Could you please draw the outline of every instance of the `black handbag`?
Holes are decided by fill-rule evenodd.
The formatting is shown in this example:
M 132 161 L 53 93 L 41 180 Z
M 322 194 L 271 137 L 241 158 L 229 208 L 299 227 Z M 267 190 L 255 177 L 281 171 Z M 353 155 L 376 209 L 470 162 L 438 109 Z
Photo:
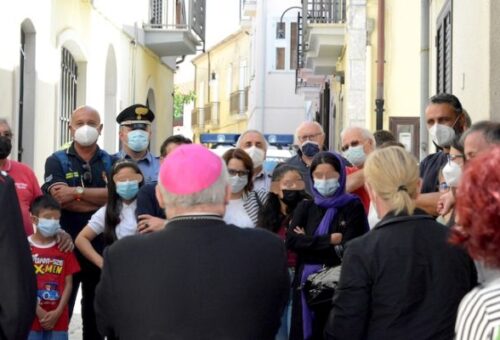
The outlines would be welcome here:
M 341 264 L 333 267 L 324 267 L 319 271 L 308 276 L 302 287 L 306 302 L 311 309 L 316 309 L 324 307 L 330 308 L 334 294 L 340 278 Z

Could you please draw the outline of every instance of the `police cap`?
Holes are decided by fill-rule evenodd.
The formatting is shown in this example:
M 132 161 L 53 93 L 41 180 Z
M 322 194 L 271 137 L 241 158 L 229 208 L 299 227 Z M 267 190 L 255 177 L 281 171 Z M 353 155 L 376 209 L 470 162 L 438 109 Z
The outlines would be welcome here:
M 117 116 L 116 120 L 118 124 L 123 125 L 128 125 L 138 123 L 146 124 L 150 124 L 154 119 L 154 114 L 147 106 L 140 104 L 135 104 L 126 108 Z

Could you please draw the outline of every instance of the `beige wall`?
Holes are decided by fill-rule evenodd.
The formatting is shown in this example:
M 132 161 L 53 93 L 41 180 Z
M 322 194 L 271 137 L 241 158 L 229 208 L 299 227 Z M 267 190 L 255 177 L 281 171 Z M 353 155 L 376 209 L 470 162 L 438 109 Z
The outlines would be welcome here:
M 452 54 L 453 74 L 453 81 L 452 86 L 453 92 L 460 100 L 471 116 L 473 122 L 490 118 L 489 106 L 490 104 L 490 84 L 489 80 L 491 72 L 495 72 L 495 67 L 490 70 L 490 30 L 489 1 L 453 1 L 453 50 Z
M 193 59 L 193 63 L 196 69 L 196 82 L 194 86 L 197 98 L 195 103 L 195 107 L 199 107 L 201 98 L 203 99 L 203 104 L 207 105 L 214 99 L 212 91 L 210 100 L 208 95 L 209 81 L 209 74 L 215 71 L 218 83 L 219 115 L 219 125 L 206 124 L 203 131 L 199 128 L 194 129 L 195 135 L 199 136 L 199 133 L 207 132 L 214 133 L 240 133 L 247 129 L 247 121 L 246 117 L 237 117 L 230 113 L 230 93 L 239 90 L 240 81 L 240 77 L 244 77 L 243 83 L 245 87 L 248 85 L 249 49 L 250 44 L 248 35 L 243 31 L 238 31 L 228 37 L 205 53 Z M 240 74 L 240 61 L 246 61 L 247 65 L 246 74 Z M 201 96 L 199 90 L 202 81 L 204 85 L 204 92 Z M 231 72 L 228 72 L 228 68 L 231 68 Z M 210 57 L 210 68 L 209 65 L 209 55 Z

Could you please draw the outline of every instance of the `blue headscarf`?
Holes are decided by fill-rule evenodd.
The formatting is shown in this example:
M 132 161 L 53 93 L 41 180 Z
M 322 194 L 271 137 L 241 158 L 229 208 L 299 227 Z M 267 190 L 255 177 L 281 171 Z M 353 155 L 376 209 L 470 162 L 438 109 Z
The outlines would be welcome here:
M 340 176 L 338 177 L 339 186 L 332 196 L 325 197 L 321 195 L 313 185 L 311 185 L 315 204 L 320 207 L 327 209 L 318 227 L 314 232 L 314 236 L 321 236 L 329 234 L 329 231 L 331 224 L 340 208 L 353 201 L 358 199 L 356 196 L 346 193 L 345 189 L 346 183 L 346 174 L 344 161 L 339 155 L 333 152 L 320 152 L 314 157 L 313 162 L 314 163 L 316 159 L 322 157 L 326 154 L 333 155 L 338 161 L 340 165 L 338 171 Z M 304 293 L 301 293 L 302 307 L 303 331 L 304 339 L 308 339 L 312 334 L 312 327 L 313 313 L 308 307 L 305 298 Z M 303 269 L 301 279 L 302 286 L 306 281 L 308 276 L 319 271 L 322 267 L 322 265 L 316 264 L 306 264 Z M 309 175 L 309 180 L 313 181 L 312 168 Z M 331 164 L 323 162 L 322 164 Z

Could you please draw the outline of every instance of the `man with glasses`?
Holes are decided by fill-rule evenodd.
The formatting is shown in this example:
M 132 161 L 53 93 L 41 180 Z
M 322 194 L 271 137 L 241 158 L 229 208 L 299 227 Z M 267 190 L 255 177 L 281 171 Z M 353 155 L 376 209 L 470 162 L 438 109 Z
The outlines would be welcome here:
M 83 106 L 76 109 L 72 114 L 69 129 L 73 141 L 67 149 L 57 151 L 47 158 L 45 165 L 45 182 L 42 189 L 54 197 L 62 205 L 62 212 L 60 221 L 61 227 L 75 239 L 77 235 L 96 211 L 107 202 L 107 175 L 110 171 L 113 160 L 109 154 L 97 146 L 97 140 L 102 130 L 102 126 L 99 114 L 96 109 L 89 106 Z M 80 283 L 82 283 L 82 303 L 83 339 L 102 339 L 97 330 L 93 304 L 95 288 L 100 278 L 100 270 L 76 250 L 75 254 L 82 270 L 73 276 L 73 287 L 69 303 L 70 316 L 71 316 Z M 94 248 L 100 253 L 103 248 L 102 237 L 98 237 L 93 242 Z
M 23 219 L 24 230 L 27 236 L 33 234 L 33 224 L 31 220 L 29 209 L 34 199 L 42 194 L 37 178 L 31 168 L 24 164 L 8 158 L 11 152 L 13 135 L 10 127 L 6 119 L 0 118 L 0 170 L 6 172 L 14 181 Z
M 117 116 L 116 121 L 120 125 L 119 134 L 119 138 L 123 147 L 115 156 L 119 158 L 127 158 L 136 161 L 144 177 L 145 184 L 151 183 L 157 181 L 158 173 L 160 166 L 159 158 L 154 156 L 149 150 L 151 135 L 151 125 L 155 117 L 153 112 L 147 106 L 140 104 L 136 104 L 126 108 Z
M 309 178 L 309 167 L 315 155 L 324 148 L 325 134 L 322 127 L 318 122 L 312 121 L 305 121 L 298 126 L 295 132 L 295 139 L 298 146 L 297 154 L 286 161 L 287 164 L 297 167 L 301 172 L 304 178 Z M 306 185 L 305 191 L 312 196 L 311 181 L 305 181 Z

